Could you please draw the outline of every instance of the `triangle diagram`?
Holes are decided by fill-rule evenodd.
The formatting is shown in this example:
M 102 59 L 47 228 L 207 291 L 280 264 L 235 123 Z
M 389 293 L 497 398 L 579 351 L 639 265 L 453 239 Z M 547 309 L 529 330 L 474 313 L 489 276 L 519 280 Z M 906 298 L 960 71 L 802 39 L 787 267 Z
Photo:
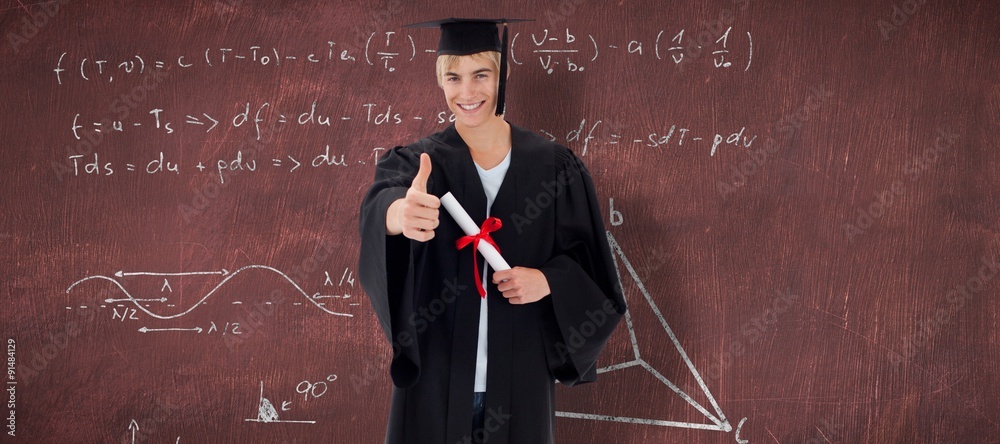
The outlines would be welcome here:
M 631 346 L 614 354 L 615 363 L 598 369 L 597 374 L 620 372 L 633 367 L 643 373 L 647 373 L 706 418 L 708 422 L 691 422 L 684 420 L 674 420 L 564 411 L 557 411 L 555 416 L 560 417 L 650 425 L 731 432 L 732 427 L 702 378 L 640 279 L 634 268 L 611 233 L 607 232 L 608 241 L 613 255 L 617 256 L 615 265 L 629 308 L 625 315 L 626 325 Z M 664 345 L 660 348 L 674 348 L 682 359 L 685 366 L 710 404 L 708 408 L 695 400 L 668 378 L 650 362 L 652 353 L 644 354 L 641 349 L 645 348 L 647 353 L 660 344 L 653 344 L 651 339 L 638 339 L 632 316 L 633 307 L 650 310 L 651 317 L 656 319 L 670 340 L 672 347 Z M 622 272 L 619 261 L 631 278 L 641 295 L 641 299 L 630 299 L 628 292 L 624 290 L 626 280 L 621 280 Z

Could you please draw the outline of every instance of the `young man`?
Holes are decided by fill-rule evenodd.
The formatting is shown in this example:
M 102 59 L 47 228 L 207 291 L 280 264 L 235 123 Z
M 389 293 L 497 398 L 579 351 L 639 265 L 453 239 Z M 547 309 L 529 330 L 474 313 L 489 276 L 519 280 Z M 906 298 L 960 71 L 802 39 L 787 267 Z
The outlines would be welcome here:
M 391 149 L 380 159 L 373 184 L 362 203 L 360 218 L 360 279 L 393 350 L 390 372 L 394 385 L 386 443 L 551 443 L 554 439 L 554 381 L 572 385 L 596 380 L 596 359 L 626 308 L 607 240 L 592 180 L 582 162 L 569 150 L 503 120 L 503 108 L 506 73 L 506 21 L 451 19 L 410 26 L 442 28 L 436 77 L 456 122 L 442 131 L 407 146 Z M 478 225 L 482 225 L 512 269 L 494 272 L 470 244 L 460 249 L 455 242 L 467 236 L 441 207 L 439 197 L 450 191 Z M 496 24 L 504 22 L 504 43 L 500 44 Z

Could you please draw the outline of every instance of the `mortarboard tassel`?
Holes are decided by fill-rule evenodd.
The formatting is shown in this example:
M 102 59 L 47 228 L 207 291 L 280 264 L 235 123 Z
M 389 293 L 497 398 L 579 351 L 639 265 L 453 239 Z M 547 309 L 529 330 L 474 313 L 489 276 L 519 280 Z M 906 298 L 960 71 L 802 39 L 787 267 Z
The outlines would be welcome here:
M 506 19 L 503 23 L 502 50 L 501 55 L 501 60 L 499 70 L 499 82 L 497 96 L 496 116 L 504 115 L 505 101 L 505 95 L 507 75 L 507 63 L 508 41 L 508 33 Z

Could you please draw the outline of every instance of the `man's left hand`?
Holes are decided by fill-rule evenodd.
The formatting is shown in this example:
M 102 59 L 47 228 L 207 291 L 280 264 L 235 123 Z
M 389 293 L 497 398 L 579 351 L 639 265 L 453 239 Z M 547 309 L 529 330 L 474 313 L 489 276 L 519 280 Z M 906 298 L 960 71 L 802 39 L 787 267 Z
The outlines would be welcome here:
M 498 285 L 498 288 L 511 304 L 526 304 L 538 301 L 550 294 L 550 289 L 546 278 L 540 270 L 532 268 L 516 267 L 509 270 L 495 271 L 493 275 L 493 283 Z

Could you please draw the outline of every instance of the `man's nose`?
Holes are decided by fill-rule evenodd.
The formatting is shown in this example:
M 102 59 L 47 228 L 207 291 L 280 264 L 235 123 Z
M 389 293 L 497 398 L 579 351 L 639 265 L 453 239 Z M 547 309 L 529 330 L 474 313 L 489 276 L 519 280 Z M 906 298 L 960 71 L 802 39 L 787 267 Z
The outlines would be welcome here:
M 476 85 L 471 81 L 463 81 L 461 88 L 461 93 L 464 98 L 471 98 L 475 95 L 476 91 Z

